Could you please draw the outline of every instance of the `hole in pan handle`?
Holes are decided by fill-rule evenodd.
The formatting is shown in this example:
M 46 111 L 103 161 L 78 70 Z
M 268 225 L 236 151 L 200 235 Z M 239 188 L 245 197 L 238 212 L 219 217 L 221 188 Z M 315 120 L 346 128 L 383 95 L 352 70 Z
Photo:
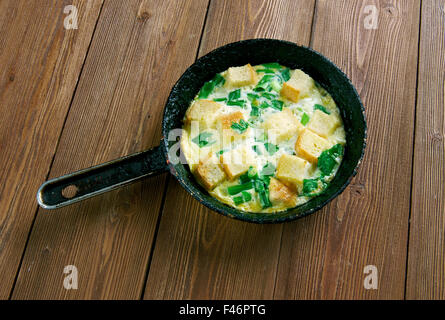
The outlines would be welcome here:
M 49 209 L 54 209 L 69 205 L 115 189 L 134 182 L 143 178 L 154 176 L 167 171 L 168 167 L 164 152 L 160 145 L 149 150 L 134 154 L 92 167 L 62 176 L 48 181 L 41 185 L 37 193 L 37 201 L 42 208 Z

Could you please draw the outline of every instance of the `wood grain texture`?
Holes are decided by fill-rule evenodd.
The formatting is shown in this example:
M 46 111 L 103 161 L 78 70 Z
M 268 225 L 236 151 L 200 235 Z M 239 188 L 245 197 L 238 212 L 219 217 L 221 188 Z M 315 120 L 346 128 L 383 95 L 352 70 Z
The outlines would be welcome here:
M 445 299 L 445 141 L 445 16 L 445 0 L 429 0 L 423 2 L 421 23 L 418 92 L 416 115 L 416 121 L 412 194 L 412 200 L 406 296 L 407 299 Z
M 234 220 L 221 216 L 201 205 L 182 189 L 176 181 L 171 181 L 169 185 L 145 293 L 145 299 L 211 299 L 218 298 L 249 299 L 272 299 L 281 237 L 282 225 L 256 225 Z M 231 0 L 227 1 L 211 1 L 207 20 L 200 49 L 200 55 L 229 42 L 256 37 L 266 37 L 284 39 L 308 45 L 309 43 L 314 4 L 314 1 L 262 1 L 258 0 L 246 1 Z
M 42 1 L 0 1 L 0 93 L 0 182 L 0 272 L 1 276 L 0 299 L 8 298 L 10 294 L 30 229 L 37 210 L 35 195 L 39 186 L 47 176 L 56 147 L 86 54 L 103 1 Z M 64 6 L 73 4 L 79 11 L 78 22 L 79 30 L 64 30 L 63 21 L 67 15 L 63 13 Z
M 61 139 L 50 175 L 52 177 L 96 164 L 159 144 L 161 129 L 162 111 L 169 92 L 175 81 L 195 58 L 207 8 L 207 0 L 182 1 L 129 1 L 111 0 L 105 2 L 70 112 Z M 163 175 L 54 212 L 39 210 L 13 294 L 14 299 L 32 299 L 36 298 L 67 299 L 136 299 L 141 297 L 150 250 L 162 199 L 166 175 Z M 63 286 L 65 265 L 75 265 L 79 273 L 79 286 L 77 290 L 65 290 Z
M 368 135 L 366 155 L 358 174 L 344 193 L 322 211 L 301 221 L 284 225 L 274 299 L 403 299 L 404 292 L 412 160 L 412 148 L 414 120 L 418 37 L 420 5 L 418 1 L 339 1 L 317 0 L 315 28 L 312 41 L 314 49 L 326 55 L 345 71 L 356 87 L 366 108 L 368 125 Z M 365 265 L 375 265 L 378 269 L 378 290 L 364 290 Z M 377 29 L 365 29 L 364 22 L 369 13 L 364 12 L 365 5 L 375 5 L 379 12 Z

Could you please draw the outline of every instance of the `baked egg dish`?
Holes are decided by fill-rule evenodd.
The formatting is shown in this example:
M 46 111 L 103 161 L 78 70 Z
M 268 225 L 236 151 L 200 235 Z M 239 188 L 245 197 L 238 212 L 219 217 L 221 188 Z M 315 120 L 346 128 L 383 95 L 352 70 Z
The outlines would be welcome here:
M 192 173 L 200 185 L 207 190 L 210 195 L 222 202 L 239 210 L 255 213 L 259 212 L 268 213 L 283 211 L 303 204 L 312 198 L 323 193 L 337 172 L 342 160 L 346 143 L 345 131 L 339 109 L 330 94 L 307 74 L 299 69 L 292 70 L 275 62 L 254 66 L 249 65 L 232 67 L 205 83 L 190 105 L 184 117 L 180 144 L 182 153 Z

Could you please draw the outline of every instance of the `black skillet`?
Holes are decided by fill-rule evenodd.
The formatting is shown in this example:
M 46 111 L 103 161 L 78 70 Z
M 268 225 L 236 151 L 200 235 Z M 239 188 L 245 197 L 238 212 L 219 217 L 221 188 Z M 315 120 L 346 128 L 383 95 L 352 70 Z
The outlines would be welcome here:
M 162 126 L 163 138 L 160 145 L 152 149 L 70 174 L 45 182 L 38 191 L 37 198 L 39 205 L 47 209 L 53 209 L 65 206 L 117 188 L 143 178 L 169 171 L 190 194 L 203 204 L 217 212 L 233 218 L 256 223 L 272 223 L 288 221 L 303 217 L 320 209 L 344 190 L 356 172 L 363 156 L 366 143 L 366 123 L 364 109 L 356 90 L 343 72 L 325 57 L 311 49 L 289 42 L 272 39 L 253 39 L 228 44 L 213 51 L 199 59 L 187 69 L 172 89 L 165 107 Z M 343 160 L 335 177 L 328 186 L 325 192 L 302 205 L 282 212 L 272 214 L 252 213 L 243 212 L 220 202 L 211 196 L 196 182 L 187 165 L 181 164 L 177 156 L 178 140 L 172 130 L 182 128 L 182 120 L 189 104 L 206 81 L 212 79 L 216 74 L 234 66 L 239 66 L 247 64 L 256 65 L 268 62 L 277 62 L 292 69 L 298 68 L 307 73 L 331 94 L 340 109 L 346 132 L 347 143 Z M 170 140 L 169 133 L 173 136 Z

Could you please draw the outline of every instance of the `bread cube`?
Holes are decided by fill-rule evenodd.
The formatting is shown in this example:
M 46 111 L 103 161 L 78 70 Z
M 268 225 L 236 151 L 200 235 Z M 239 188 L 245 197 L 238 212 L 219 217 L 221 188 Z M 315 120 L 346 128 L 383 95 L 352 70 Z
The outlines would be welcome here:
M 285 107 L 282 111 L 271 115 L 264 123 L 263 126 L 266 132 L 271 139 L 272 140 L 276 139 L 276 143 L 286 140 L 297 134 L 301 130 L 302 126 L 299 121 L 297 117 L 293 115 L 292 111 L 286 108 Z
M 206 189 L 211 190 L 213 189 L 226 178 L 225 172 L 222 169 L 216 156 L 214 156 L 209 158 L 204 162 L 201 161 L 197 167 L 196 171 L 196 175 L 198 179 L 203 185 Z
M 269 197 L 272 204 L 276 205 L 283 204 L 287 206 L 295 206 L 297 199 L 297 194 L 290 188 L 280 181 L 271 177 L 269 187 Z
M 255 84 L 257 81 L 257 77 L 256 72 L 250 64 L 239 67 L 232 67 L 227 70 L 225 86 L 229 88 L 238 87 Z
M 304 179 L 308 177 L 311 166 L 309 162 L 299 157 L 293 155 L 283 154 L 278 161 L 277 170 L 276 176 L 281 180 L 292 184 L 299 190 L 301 189 L 302 185 Z
M 338 115 L 334 114 L 329 115 L 320 110 L 316 109 L 307 126 L 308 128 L 319 135 L 326 138 L 330 135 L 334 133 L 334 131 L 341 125 Z
M 195 121 L 199 122 L 199 129 L 202 130 L 207 128 L 211 128 L 215 126 L 215 122 L 223 107 L 222 105 L 214 101 L 210 100 L 206 100 L 198 100 L 194 101 L 191 107 L 187 110 L 186 115 L 186 121 L 190 123 L 190 122 Z
M 220 133 L 222 148 L 230 148 L 230 146 L 233 142 L 237 142 L 247 137 L 250 133 L 251 128 L 249 127 L 242 133 L 231 128 L 233 123 L 239 123 L 241 119 L 245 120 L 242 112 L 238 111 L 228 114 L 224 114 L 218 117 L 216 123 L 217 121 L 217 126 Z
M 221 160 L 222 166 L 229 179 L 232 180 L 237 177 L 244 173 L 248 170 L 250 166 L 256 166 L 255 155 L 252 149 L 248 146 L 244 146 L 233 149 L 222 154 L 220 158 Z
M 293 102 L 298 102 L 299 99 L 305 97 L 309 95 L 314 85 L 314 80 L 308 75 L 301 70 L 296 69 L 289 80 L 283 84 L 280 94 L 288 99 Z
M 235 112 L 227 114 L 224 114 L 218 117 L 218 122 L 221 126 L 222 129 L 231 129 L 232 124 L 233 122 L 238 123 L 239 123 L 241 119 L 245 120 L 242 112 L 238 111 Z
M 312 163 L 318 163 L 318 158 L 323 151 L 330 148 L 331 146 L 330 142 L 307 129 L 303 130 L 297 140 L 295 146 L 296 151 L 299 155 Z

